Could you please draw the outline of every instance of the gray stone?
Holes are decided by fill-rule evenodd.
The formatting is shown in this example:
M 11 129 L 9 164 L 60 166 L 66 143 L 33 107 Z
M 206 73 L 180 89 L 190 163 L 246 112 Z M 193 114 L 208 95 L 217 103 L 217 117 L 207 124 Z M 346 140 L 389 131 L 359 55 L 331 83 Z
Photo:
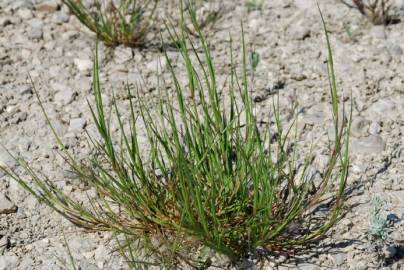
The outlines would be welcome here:
M 10 242 L 8 237 L 7 236 L 3 236 L 1 239 L 0 237 L 0 254 L 3 254 L 6 249 L 10 246 Z M 1 237 L 1 234 L 0 236 Z
M 391 199 L 392 203 L 393 204 L 398 206 L 399 207 L 404 208 L 404 190 L 400 190 L 396 191 L 390 191 L 388 194 Z
M 394 118 L 394 117 L 397 113 L 395 101 L 391 98 L 382 98 L 384 99 L 379 99 L 374 103 L 371 105 L 367 111 L 370 115 L 372 118 L 372 120 L 376 120 L 374 118 L 386 119 L 387 118 Z
M 122 64 L 133 59 L 132 50 L 131 48 L 123 47 L 124 46 L 120 46 L 114 49 L 114 59 L 117 64 Z
M 315 1 L 309 0 L 294 0 L 294 5 L 295 3 L 296 7 L 302 10 L 309 11 L 315 11 L 317 7 L 316 6 Z
M 385 246 L 383 249 L 383 254 L 386 259 L 389 259 L 395 256 L 397 252 L 397 250 L 394 246 L 390 245 L 389 246 Z
M 48 0 L 46 1 L 45 1 L 36 5 L 36 9 L 37 11 L 46 12 L 55 12 L 58 8 L 59 6 L 57 1 L 55 0 Z
M 62 11 L 60 11 L 55 13 L 54 13 L 53 17 L 53 21 L 54 21 L 59 24 L 66 23 L 69 21 L 70 17 L 68 14 Z
M 74 99 L 75 95 L 76 95 L 74 91 L 66 86 L 65 85 L 64 89 L 59 90 L 55 95 L 55 102 L 59 105 L 66 105 L 71 103 Z
M 107 258 L 108 252 L 107 248 L 103 245 L 102 244 L 98 246 L 94 253 L 94 258 L 97 264 L 97 266 L 101 269 L 105 268 L 104 267 L 104 264 Z
M 74 63 L 79 71 L 84 73 L 88 74 L 89 71 L 92 70 L 93 66 L 93 61 L 92 61 L 88 59 L 83 59 L 75 58 L 74 61 Z
M 165 57 L 161 57 L 152 61 L 147 64 L 147 69 L 152 72 L 157 72 L 155 71 L 161 70 L 165 68 L 167 64 L 166 58 Z
M 374 121 L 370 124 L 369 129 L 370 130 L 368 130 L 370 134 L 375 135 L 379 134 L 381 131 L 381 127 L 379 123 L 378 122 L 374 122 Z
M 369 129 L 370 121 L 365 119 L 361 117 L 355 117 L 353 120 L 352 124 L 351 131 L 352 136 L 356 137 L 360 137 L 368 135 L 368 133 L 367 135 Z
M 0 193 L 0 214 L 6 214 L 15 213 L 17 210 L 17 208 L 4 194 Z
M 309 263 L 302 263 L 304 264 L 299 264 L 298 267 L 298 269 L 303 270 L 320 270 L 321 268 L 317 265 Z
M 17 161 L 4 149 L 0 146 L 0 166 L 2 166 L 11 168 L 17 165 Z M 1 174 L 1 170 L 0 172 Z
M 41 39 L 43 35 L 43 28 L 44 24 L 42 20 L 38 19 L 34 19 L 30 21 L 30 29 L 28 32 L 29 37 L 33 39 Z
M 26 8 L 22 9 L 19 9 L 17 12 L 17 14 L 21 19 L 26 20 L 31 19 L 33 16 L 33 14 L 31 10 Z
M 386 37 L 385 27 L 382 25 L 374 25 L 370 30 L 370 34 L 373 38 L 380 39 L 386 39 L 387 35 Z
M 17 265 L 18 261 L 18 257 L 14 255 L 2 255 L 4 256 L 0 256 L 0 270 L 8 270 L 15 269 L 15 268 Z
M 4 27 L 12 23 L 12 22 L 10 18 L 2 15 L 0 18 L 0 26 Z
M 85 119 L 81 118 L 75 118 L 70 120 L 69 129 L 71 131 L 79 131 L 83 129 L 86 125 L 87 123 Z
M 294 21 L 296 22 L 292 22 L 288 30 L 288 34 L 294 38 L 292 39 L 302 40 L 310 36 L 310 30 L 307 26 L 304 21 Z
M 382 152 L 385 148 L 385 143 L 381 137 L 377 135 L 370 135 L 370 136 L 358 139 L 352 138 L 350 144 L 350 152 L 353 154 L 377 154 Z
M 339 266 L 343 264 L 347 258 L 347 254 L 342 253 L 338 253 L 336 254 L 330 254 L 329 257 L 332 262 L 333 262 L 334 266 Z

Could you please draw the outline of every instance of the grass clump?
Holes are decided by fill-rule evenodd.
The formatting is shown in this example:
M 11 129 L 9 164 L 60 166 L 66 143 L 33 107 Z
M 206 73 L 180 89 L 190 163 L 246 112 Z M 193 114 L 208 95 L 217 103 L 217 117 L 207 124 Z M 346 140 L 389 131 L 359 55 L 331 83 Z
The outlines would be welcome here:
M 263 5 L 264 1 L 262 0 L 246 0 L 245 4 L 247 8 L 248 12 L 254 11 L 257 10 L 262 10 Z
M 352 4 L 345 1 L 347 0 L 341 0 L 341 2 L 350 7 L 356 9 L 363 15 L 369 19 L 373 24 L 378 25 L 386 25 L 392 23 L 396 21 L 390 12 L 392 6 L 390 0 L 352 0 Z
M 172 38 L 181 42 L 178 47 L 186 70 L 186 83 L 181 83 L 176 69 L 168 61 L 172 79 L 171 92 L 163 91 L 156 111 L 147 107 L 139 97 L 136 102 L 130 99 L 129 119 L 125 122 L 115 100 L 113 106 L 119 128 L 118 137 L 111 129 L 102 95 L 97 54 L 94 61 L 93 84 L 95 104 L 90 106 L 99 137 L 90 136 L 89 141 L 95 155 L 82 162 L 77 161 L 66 149 L 61 140 L 57 137 L 60 148 L 71 170 L 75 172 L 81 181 L 95 190 L 97 195 L 89 198 L 89 203 L 85 204 L 70 197 L 33 171 L 25 161 L 18 160 L 34 180 L 32 184 L 6 168 L 2 169 L 40 200 L 78 226 L 97 231 L 112 231 L 118 235 L 119 248 L 130 264 L 135 264 L 143 257 L 142 264 L 179 268 L 185 264 L 206 267 L 211 263 L 205 256 L 211 250 L 225 255 L 234 263 L 249 254 L 253 254 L 258 250 L 272 250 L 285 249 L 304 245 L 323 236 L 341 217 L 349 166 L 348 151 L 348 137 L 350 125 L 344 116 L 341 120 L 331 49 L 326 31 L 328 50 L 328 65 L 330 73 L 330 92 L 335 132 L 335 138 L 329 153 L 329 160 L 320 182 L 315 182 L 307 171 L 312 155 L 307 156 L 299 170 L 297 163 L 297 151 L 294 141 L 290 136 L 292 128 L 283 130 L 279 107 L 274 101 L 272 125 L 262 128 L 257 120 L 249 93 L 248 78 L 248 60 L 243 39 L 242 72 L 237 72 L 232 50 L 227 90 L 229 100 L 225 107 L 221 100 L 212 57 L 207 43 L 195 17 L 191 11 L 191 19 L 198 32 L 199 39 L 197 43 L 192 42 L 184 26 L 181 32 L 170 31 Z M 148 158 L 144 158 L 144 149 L 139 142 L 138 122 L 144 123 L 147 141 Z M 321 220 L 316 214 L 319 207 L 328 214 Z M 330 198 L 331 186 L 335 192 Z M 327 193 L 327 204 L 323 204 Z
M 152 25 L 154 12 L 156 8 L 158 0 L 146 0 L 142 1 L 136 0 L 121 0 L 117 1 L 107 0 L 94 0 L 93 7 L 87 7 L 79 0 L 63 0 L 62 2 L 68 7 L 72 14 L 76 16 L 80 22 L 97 35 L 97 38 L 102 41 L 108 46 L 112 46 L 123 45 L 131 47 L 143 46 L 145 37 Z

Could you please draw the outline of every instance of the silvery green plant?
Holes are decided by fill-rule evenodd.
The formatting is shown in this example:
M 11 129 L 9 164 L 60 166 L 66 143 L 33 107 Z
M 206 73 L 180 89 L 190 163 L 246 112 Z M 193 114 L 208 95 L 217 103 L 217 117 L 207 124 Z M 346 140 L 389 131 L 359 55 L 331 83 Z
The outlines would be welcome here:
M 118 126 L 118 135 L 111 130 L 102 94 L 97 52 L 94 59 L 93 80 L 94 103 L 89 107 L 99 136 L 89 135 L 90 148 L 98 155 L 89 156 L 88 160 L 80 161 L 72 155 L 57 135 L 45 112 L 44 104 L 40 104 L 70 170 L 75 172 L 80 182 L 97 191 L 86 204 L 66 194 L 49 180 L 41 177 L 23 159 L 16 159 L 31 177 L 31 181 L 4 166 L 0 168 L 37 198 L 76 225 L 94 231 L 109 231 L 117 235 L 120 250 L 130 265 L 142 264 L 177 269 L 185 265 L 206 267 L 210 261 L 192 255 L 207 248 L 228 257 L 235 264 L 242 258 L 259 250 L 273 251 L 290 249 L 303 246 L 325 236 L 327 232 L 342 216 L 349 162 L 349 131 L 351 122 L 340 108 L 331 47 L 322 15 L 328 52 L 329 88 L 335 135 L 329 151 L 327 165 L 319 182 L 313 180 L 308 171 L 313 155 L 306 156 L 302 167 L 297 164 L 297 149 L 294 139 L 289 138 L 292 128 L 283 129 L 279 106 L 274 100 L 272 119 L 273 126 L 260 127 L 249 92 L 248 63 L 244 39 L 242 35 L 241 71 L 237 71 L 236 58 L 230 44 L 229 71 L 227 89 L 220 89 L 217 82 L 217 73 L 207 41 L 200 29 L 194 12 L 189 12 L 190 18 L 198 32 L 198 40 L 193 42 L 183 24 L 179 32 L 169 29 L 172 39 L 180 41 L 177 46 L 185 68 L 186 82 L 180 80 L 178 71 L 165 54 L 173 83 L 162 90 L 156 111 L 148 107 L 141 97 L 129 98 L 129 118 L 124 119 L 114 98 L 112 106 Z M 147 140 L 146 147 L 140 145 L 138 121 L 142 121 Z M 315 211 L 321 207 L 327 217 L 319 219 Z M 225 104 L 219 93 L 225 90 L 230 100 Z M 330 193 L 334 194 L 332 201 L 323 206 Z M 128 88 L 128 97 L 133 96 Z M 145 149 L 149 149 L 145 158 Z
M 371 201 L 371 208 L 369 224 L 369 234 L 373 237 L 380 240 L 384 241 L 384 242 L 388 240 L 388 238 L 390 231 L 384 210 L 385 210 L 385 201 L 379 196 L 374 196 Z

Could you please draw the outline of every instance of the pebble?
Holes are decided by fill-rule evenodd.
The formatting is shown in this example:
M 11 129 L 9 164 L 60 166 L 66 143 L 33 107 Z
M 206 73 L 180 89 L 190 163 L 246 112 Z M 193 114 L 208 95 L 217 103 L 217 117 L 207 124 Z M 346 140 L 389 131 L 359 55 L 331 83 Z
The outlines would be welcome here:
M 304 21 L 298 21 L 296 22 L 292 22 L 288 30 L 288 34 L 292 37 L 297 40 L 303 40 L 308 37 L 310 37 L 310 30 Z
M 58 6 L 58 1 L 54 0 L 49 0 L 45 1 L 36 5 L 36 9 L 37 11 L 46 12 L 54 12 L 58 9 L 59 5 Z
M 386 39 L 387 35 L 386 37 L 385 27 L 382 25 L 374 25 L 370 30 L 370 34 L 373 38 L 378 39 Z
M 393 98 L 381 98 L 371 105 L 367 111 L 368 115 L 370 115 L 371 119 L 375 119 L 382 118 L 380 119 L 390 118 L 394 118 L 397 113 L 397 107 Z M 400 100 L 400 96 L 399 98 L 398 96 L 396 100 Z
M 347 258 L 347 254 L 342 253 L 338 253 L 336 254 L 330 254 L 329 257 L 332 262 L 333 262 L 334 266 L 339 266 L 343 264 Z
M 150 62 L 146 65 L 147 69 L 152 72 L 157 72 L 155 71 L 161 70 L 165 68 L 167 64 L 167 61 L 165 57 L 161 57 L 159 58 L 154 60 Z
M 381 131 L 381 127 L 379 123 L 374 121 L 370 124 L 368 131 L 369 131 L 369 134 L 376 135 L 380 133 Z
M 351 131 L 352 136 L 356 137 L 360 137 L 368 135 L 369 126 L 371 122 L 361 117 L 355 117 L 352 122 Z
M 0 214 L 8 214 L 15 213 L 17 210 L 17 208 L 4 194 L 0 193 Z
M 75 118 L 70 120 L 69 129 L 71 131 L 78 131 L 83 130 L 87 123 L 85 119 L 81 118 Z
M 57 105 L 65 105 L 69 104 L 74 100 L 76 93 L 72 90 L 70 88 L 66 87 L 65 89 L 58 91 L 55 95 L 55 101 Z
M 296 7 L 302 10 L 309 11 L 313 11 L 317 9 L 315 2 L 310 0 L 294 0 L 294 5 L 295 3 Z
M 385 148 L 385 143 L 382 138 L 378 135 L 370 135 L 370 136 L 358 139 L 354 138 L 351 138 L 350 147 L 349 151 L 353 154 L 374 154 L 381 153 Z
M 14 255 L 4 255 L 0 256 L 0 270 L 8 270 L 15 269 L 15 268 L 17 265 L 18 261 L 18 257 Z
M 32 39 L 41 39 L 43 35 L 43 28 L 44 24 L 42 20 L 38 19 L 32 19 L 30 22 L 30 29 L 28 32 L 29 37 Z
M 0 166 L 2 166 L 6 167 L 11 168 L 17 165 L 17 161 L 2 147 L 0 145 Z M 0 172 L 1 174 L 1 170 Z
M 101 269 L 103 269 L 104 265 L 105 262 L 107 258 L 108 252 L 107 248 L 103 245 L 102 244 L 98 246 L 94 253 L 94 258 L 97 263 L 97 266 Z
M 75 58 L 74 61 L 74 63 L 79 71 L 83 73 L 88 74 L 89 71 L 92 70 L 93 66 L 93 61 L 87 59 L 83 59 Z
M 12 23 L 11 19 L 10 18 L 5 16 L 1 16 L 0 19 L 0 26 L 4 27 Z
M 397 250 L 394 246 L 390 245 L 389 246 L 385 246 L 383 249 L 383 254 L 386 259 L 389 259 L 395 256 L 397 252 Z
M 63 11 L 58 11 L 60 12 L 55 12 L 53 16 L 53 21 L 54 21 L 58 24 L 67 23 L 69 21 L 70 17 L 68 14 Z
M 122 64 L 133 59 L 132 49 L 120 46 L 114 49 L 114 59 L 117 64 Z
M 33 18 L 33 14 L 31 10 L 26 8 L 22 9 L 19 9 L 17 12 L 17 14 L 21 19 L 26 20 Z

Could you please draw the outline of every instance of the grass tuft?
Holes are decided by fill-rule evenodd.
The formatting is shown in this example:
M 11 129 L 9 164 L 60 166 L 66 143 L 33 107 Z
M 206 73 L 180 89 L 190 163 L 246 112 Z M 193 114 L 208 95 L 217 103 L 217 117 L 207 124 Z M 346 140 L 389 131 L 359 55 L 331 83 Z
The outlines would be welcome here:
M 81 182 L 95 190 L 97 195 L 89 198 L 89 203 L 80 202 L 65 194 L 50 182 L 39 177 L 24 160 L 18 159 L 19 163 L 31 177 L 32 183 L 6 168 L 0 168 L 41 201 L 78 226 L 97 231 L 111 231 L 117 234 L 118 248 L 131 266 L 157 266 L 169 268 L 190 265 L 205 268 L 211 264 L 210 250 L 225 255 L 234 263 L 258 250 L 277 251 L 304 245 L 322 237 L 341 217 L 349 165 L 348 148 L 350 121 L 342 114 L 339 104 L 331 47 L 323 20 L 328 51 L 328 64 L 332 110 L 335 132 L 335 137 L 329 151 L 328 163 L 320 181 L 315 181 L 308 170 L 312 154 L 303 159 L 303 166 L 298 167 L 296 143 L 291 135 L 293 128 L 283 129 L 278 102 L 274 102 L 271 125 L 260 127 L 251 101 L 248 74 L 249 66 L 243 34 L 241 59 L 234 58 L 231 44 L 230 69 L 226 92 L 229 98 L 225 105 L 221 99 L 216 70 L 207 41 L 200 29 L 194 12 L 189 12 L 190 18 L 197 32 L 198 42 L 192 42 L 184 25 L 179 32 L 170 29 L 171 38 L 181 41 L 178 47 L 186 73 L 186 83 L 181 81 L 171 61 L 167 61 L 173 84 L 161 91 L 158 109 L 154 110 L 147 107 L 141 97 L 130 99 L 129 116 L 125 121 L 117 102 L 112 103 L 119 129 L 118 134 L 111 130 L 102 96 L 97 50 L 94 58 L 93 81 L 94 102 L 90 107 L 99 136 L 89 136 L 90 146 L 97 155 L 89 157 L 87 161 L 79 162 L 68 152 L 47 118 L 44 106 L 40 103 L 68 165 L 78 176 Z M 147 156 L 139 140 L 139 122 L 144 124 L 147 141 Z M 321 210 L 327 214 L 321 220 L 316 213 Z M 241 72 L 236 70 L 237 60 L 241 60 Z
M 349 3 L 345 0 L 340 1 L 349 7 L 357 9 L 364 16 L 369 19 L 369 21 L 376 25 L 385 25 L 396 22 L 397 19 L 394 18 L 391 13 L 391 0 L 352 0 L 352 3 Z
M 118 1 L 106 0 L 95 0 L 92 8 L 88 7 L 79 0 L 63 0 L 62 2 L 68 7 L 72 14 L 76 16 L 83 25 L 96 34 L 98 39 L 102 41 L 108 46 L 113 46 L 123 45 L 131 47 L 138 47 L 143 45 L 145 37 L 152 25 L 154 13 L 158 0 L 147 0 L 143 1 L 135 0 L 122 0 Z

